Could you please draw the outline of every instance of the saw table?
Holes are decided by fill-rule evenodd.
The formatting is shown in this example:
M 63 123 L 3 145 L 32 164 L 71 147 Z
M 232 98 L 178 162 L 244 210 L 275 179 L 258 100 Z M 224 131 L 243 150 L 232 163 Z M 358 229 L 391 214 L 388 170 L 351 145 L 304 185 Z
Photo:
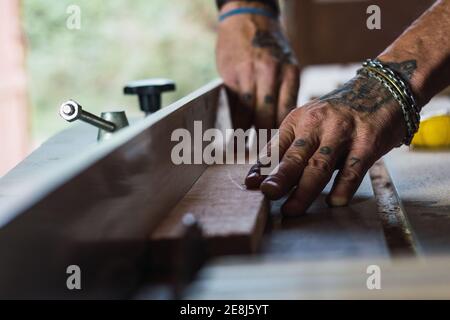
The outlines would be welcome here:
M 303 217 L 283 219 L 278 211 L 282 201 L 269 203 L 259 191 L 246 190 L 242 182 L 251 165 L 174 165 L 170 157 L 174 143 L 170 138 L 174 129 L 183 128 L 193 133 L 195 121 L 202 121 L 203 129 L 231 127 L 227 102 L 221 81 L 215 81 L 169 106 L 145 118 L 134 121 L 107 141 L 96 142 L 96 128 L 83 124 L 75 124 L 50 139 L 0 180 L 0 298 L 159 298 L 182 297 L 199 299 L 208 298 L 265 298 L 347 298 L 450 297 L 450 180 L 450 152 L 411 152 L 406 147 L 394 150 L 376 164 L 365 178 L 350 206 L 341 208 L 327 208 L 321 195 Z M 386 290 L 369 291 L 366 286 L 366 267 L 372 265 L 380 266 Z M 66 285 L 70 265 L 80 266 L 82 290 L 69 290 Z

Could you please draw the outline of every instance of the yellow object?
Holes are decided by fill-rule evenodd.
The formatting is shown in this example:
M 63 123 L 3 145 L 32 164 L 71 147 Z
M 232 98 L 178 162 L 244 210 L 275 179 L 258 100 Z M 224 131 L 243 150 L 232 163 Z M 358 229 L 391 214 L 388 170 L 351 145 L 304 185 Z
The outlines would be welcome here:
M 417 148 L 444 149 L 445 148 L 450 148 L 450 111 L 443 111 L 423 116 L 418 132 L 415 135 L 410 145 Z

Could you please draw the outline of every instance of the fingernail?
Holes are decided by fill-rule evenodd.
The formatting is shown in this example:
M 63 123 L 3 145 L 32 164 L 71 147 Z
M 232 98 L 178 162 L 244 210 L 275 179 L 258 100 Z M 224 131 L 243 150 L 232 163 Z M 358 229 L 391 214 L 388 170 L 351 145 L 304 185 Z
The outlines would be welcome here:
M 261 190 L 269 199 L 273 200 L 279 198 L 279 194 L 281 189 L 280 185 L 275 181 L 268 179 L 267 179 L 263 181 L 261 185 Z
M 257 177 L 259 175 L 255 172 L 250 174 L 246 177 L 249 179 L 252 179 Z
M 248 175 L 245 180 L 245 184 L 248 189 L 259 189 L 261 183 L 263 179 L 258 173 L 252 173 Z
M 279 188 L 279 185 L 274 179 L 270 178 L 266 178 L 263 182 L 263 183 L 268 185 L 271 186 L 278 188 Z
M 347 199 L 343 197 L 337 196 L 333 196 L 335 197 L 331 197 L 329 202 L 332 207 L 337 207 L 346 206 L 348 203 Z

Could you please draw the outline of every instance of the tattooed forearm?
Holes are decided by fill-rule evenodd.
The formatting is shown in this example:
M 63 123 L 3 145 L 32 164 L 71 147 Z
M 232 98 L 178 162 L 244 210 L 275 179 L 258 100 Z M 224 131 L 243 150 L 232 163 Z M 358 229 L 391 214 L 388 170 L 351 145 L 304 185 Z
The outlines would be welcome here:
M 410 80 L 412 77 L 414 73 L 417 68 L 417 61 L 415 60 L 409 60 L 398 63 L 394 62 L 389 62 L 385 63 L 386 65 L 392 69 L 397 72 L 406 80 Z

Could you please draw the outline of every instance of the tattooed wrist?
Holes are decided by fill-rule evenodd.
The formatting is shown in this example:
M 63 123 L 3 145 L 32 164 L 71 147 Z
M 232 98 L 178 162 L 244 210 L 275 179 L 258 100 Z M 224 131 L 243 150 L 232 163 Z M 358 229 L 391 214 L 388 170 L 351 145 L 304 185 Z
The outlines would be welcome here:
M 395 100 L 391 93 L 387 90 L 385 86 L 377 80 L 363 74 L 359 74 L 339 88 L 319 98 L 320 101 L 325 101 L 335 106 L 346 106 L 354 110 L 361 112 L 372 113 L 377 111 L 384 106 L 389 104 Z M 417 65 L 415 60 L 410 60 L 399 63 L 393 62 L 386 62 L 384 63 L 404 77 L 404 78 L 409 80 L 413 75 Z
M 402 79 L 408 83 L 417 100 L 417 104 L 421 107 L 429 101 L 429 100 L 435 93 L 430 94 L 430 91 L 425 84 L 426 84 L 427 75 L 425 70 L 427 70 L 426 62 L 424 62 L 420 59 L 411 59 L 409 54 L 402 52 L 403 53 L 389 54 L 383 54 L 376 58 L 377 60 L 384 64 L 397 73 Z
M 415 60 L 409 60 L 401 62 L 384 62 L 383 60 L 377 59 L 393 70 L 399 74 L 405 80 L 411 80 L 417 68 L 417 61 Z
M 341 87 L 319 98 L 320 101 L 325 101 L 335 106 L 347 106 L 354 110 L 361 112 L 373 113 L 395 100 L 389 90 L 379 81 L 363 74 L 359 74 Z M 406 80 L 410 80 L 414 74 L 417 67 L 417 63 L 414 59 L 401 62 L 382 62 L 398 73 Z
M 358 75 L 339 88 L 319 98 L 319 101 L 327 102 L 334 106 L 339 106 L 348 107 L 356 111 L 361 112 L 372 113 L 377 111 L 385 105 L 393 101 L 393 98 L 389 91 L 378 81 L 376 79 L 370 78 L 364 75 Z

